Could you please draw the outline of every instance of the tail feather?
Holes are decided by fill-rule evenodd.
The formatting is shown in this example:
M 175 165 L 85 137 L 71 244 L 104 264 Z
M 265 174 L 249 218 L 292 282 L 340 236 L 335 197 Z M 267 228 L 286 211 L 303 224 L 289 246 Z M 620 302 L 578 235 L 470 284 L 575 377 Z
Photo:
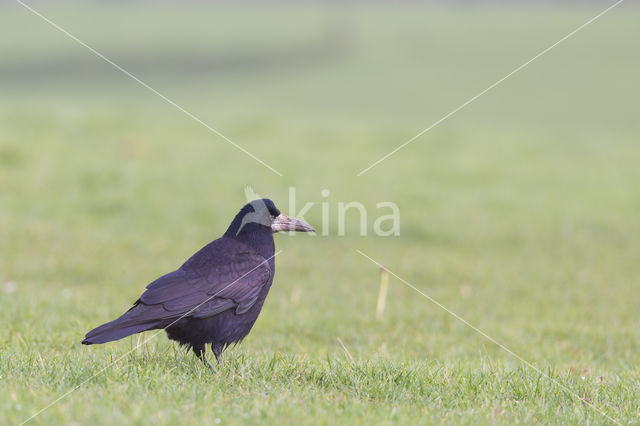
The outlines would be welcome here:
M 100 329 L 110 324 L 106 324 L 95 329 L 88 333 L 82 343 L 83 345 L 100 344 L 121 339 L 130 335 L 155 328 L 156 327 L 145 324 L 139 324 L 128 326 L 120 326 Z
M 100 344 L 121 339 L 130 335 L 148 330 L 162 328 L 167 318 L 160 318 L 156 315 L 153 315 L 157 307 L 138 303 L 120 317 L 110 322 L 104 324 L 88 332 L 81 344 L 87 345 Z

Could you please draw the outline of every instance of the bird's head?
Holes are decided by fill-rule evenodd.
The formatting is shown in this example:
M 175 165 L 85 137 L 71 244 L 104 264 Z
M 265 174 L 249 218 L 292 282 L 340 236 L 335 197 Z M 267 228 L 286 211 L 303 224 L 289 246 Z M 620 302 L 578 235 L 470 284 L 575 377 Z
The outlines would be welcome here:
M 282 231 L 315 232 L 315 229 L 305 222 L 301 220 L 290 217 L 281 213 L 272 200 L 264 198 L 251 201 L 242 208 L 227 231 L 227 234 L 231 233 L 237 236 L 244 232 L 267 231 L 271 233 L 276 233 Z

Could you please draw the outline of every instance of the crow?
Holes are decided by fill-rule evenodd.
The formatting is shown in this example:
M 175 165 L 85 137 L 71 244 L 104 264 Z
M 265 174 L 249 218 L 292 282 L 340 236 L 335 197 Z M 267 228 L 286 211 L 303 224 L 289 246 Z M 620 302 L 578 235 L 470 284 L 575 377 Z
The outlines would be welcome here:
M 209 243 L 187 260 L 180 268 L 161 277 L 147 285 L 146 290 L 127 312 L 118 318 L 89 331 L 82 343 L 86 345 L 99 344 L 120 339 L 133 334 L 154 329 L 164 329 L 169 338 L 192 350 L 207 366 L 212 367 L 205 355 L 207 343 L 211 344 L 211 349 L 219 365 L 221 353 L 231 344 L 240 342 L 249 333 L 259 314 L 273 281 L 275 269 L 273 234 L 280 231 L 315 232 L 314 228 L 303 221 L 289 217 L 281 213 L 270 199 L 259 199 L 246 204 L 235 217 L 222 237 Z

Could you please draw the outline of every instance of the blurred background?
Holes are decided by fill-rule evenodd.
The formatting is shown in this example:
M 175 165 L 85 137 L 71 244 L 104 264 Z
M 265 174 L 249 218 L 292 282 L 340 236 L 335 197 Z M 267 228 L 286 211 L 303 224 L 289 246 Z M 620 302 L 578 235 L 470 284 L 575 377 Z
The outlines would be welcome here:
M 358 201 L 367 206 L 371 230 L 378 201 L 395 201 L 402 212 L 400 237 L 359 236 L 357 215 L 347 222 L 347 236 L 337 238 L 335 226 L 328 236 L 276 236 L 276 246 L 282 249 L 275 284 L 253 332 L 235 353 L 284 353 L 319 358 L 342 355 L 338 335 L 357 358 L 472 363 L 486 355 L 505 369 L 518 362 L 395 279 L 391 281 L 384 320 L 374 319 L 379 280 L 377 267 L 354 251 L 360 249 L 527 359 L 563 371 L 587 368 L 593 376 L 618 377 L 634 365 L 637 384 L 640 347 L 640 240 L 640 78 L 640 7 L 630 0 L 618 6 L 362 176 L 355 175 L 614 3 L 610 2 L 318 2 L 265 4 L 258 2 L 29 2 L 38 12 L 282 173 L 278 176 L 16 2 L 0 0 L 0 319 L 5 375 L 19 396 L 25 379 L 15 367 L 32 365 L 25 355 L 47 347 L 46 362 L 62 362 L 78 355 L 86 366 L 132 345 L 130 341 L 88 350 L 77 346 L 85 331 L 121 313 L 152 279 L 177 267 L 204 244 L 220 235 L 243 203 L 246 184 L 289 211 L 288 187 L 296 187 L 297 207 L 316 202 L 305 218 L 316 227 L 322 221 L 319 203 L 327 201 L 335 224 L 338 202 Z M 153 344 L 162 349 L 173 345 L 163 338 Z

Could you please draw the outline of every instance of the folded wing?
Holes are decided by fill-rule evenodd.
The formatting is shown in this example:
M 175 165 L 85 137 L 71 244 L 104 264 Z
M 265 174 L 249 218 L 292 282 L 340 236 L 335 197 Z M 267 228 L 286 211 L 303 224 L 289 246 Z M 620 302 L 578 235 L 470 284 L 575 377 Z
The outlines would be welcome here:
M 140 302 L 146 305 L 154 305 L 161 304 L 166 311 L 168 316 L 180 315 L 186 315 L 198 318 L 202 318 L 215 315 L 227 309 L 236 308 L 236 314 L 242 314 L 252 306 L 271 277 L 271 270 L 265 257 L 250 253 L 243 253 L 235 255 L 226 262 L 203 265 L 195 265 L 188 262 L 179 269 L 162 277 L 148 285 L 146 290 L 140 298 Z

